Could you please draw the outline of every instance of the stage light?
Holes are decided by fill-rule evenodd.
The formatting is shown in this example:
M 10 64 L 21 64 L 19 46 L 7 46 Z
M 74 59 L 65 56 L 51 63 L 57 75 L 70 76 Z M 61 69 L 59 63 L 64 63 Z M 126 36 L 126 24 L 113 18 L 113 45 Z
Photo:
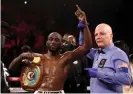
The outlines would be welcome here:
M 24 1 L 24 4 L 27 4 L 27 1 Z

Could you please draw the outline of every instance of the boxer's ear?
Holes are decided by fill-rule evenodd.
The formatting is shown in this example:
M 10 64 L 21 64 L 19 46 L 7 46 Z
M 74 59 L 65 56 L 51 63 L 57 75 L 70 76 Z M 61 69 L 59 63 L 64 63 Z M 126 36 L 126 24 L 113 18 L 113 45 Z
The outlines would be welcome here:
M 46 43 L 46 47 L 50 46 L 49 45 L 48 40 Z

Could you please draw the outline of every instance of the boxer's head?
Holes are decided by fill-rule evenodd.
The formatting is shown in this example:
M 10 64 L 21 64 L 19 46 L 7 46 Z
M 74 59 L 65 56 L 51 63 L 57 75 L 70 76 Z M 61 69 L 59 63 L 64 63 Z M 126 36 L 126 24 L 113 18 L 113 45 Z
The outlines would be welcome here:
M 60 50 L 62 43 L 62 37 L 59 33 L 55 32 L 54 32 L 50 34 L 49 33 L 48 39 L 46 45 L 49 51 L 54 52 L 56 52 Z
M 113 37 L 112 30 L 110 26 L 106 24 L 102 23 L 103 24 L 100 24 L 96 27 L 95 32 L 95 40 L 98 46 L 98 47 L 103 48 L 112 44 L 113 40 L 112 42 Z

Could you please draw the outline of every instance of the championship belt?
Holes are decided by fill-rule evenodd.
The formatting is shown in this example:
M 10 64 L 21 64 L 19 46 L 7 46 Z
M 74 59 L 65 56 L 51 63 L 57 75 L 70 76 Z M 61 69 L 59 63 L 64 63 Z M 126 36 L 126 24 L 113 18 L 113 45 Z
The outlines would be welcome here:
M 41 58 L 42 57 L 34 57 L 33 61 L 31 61 L 33 62 L 23 68 L 21 74 L 20 79 L 21 77 L 21 82 L 20 80 L 21 86 L 22 88 L 27 91 L 34 91 L 38 89 L 40 87 L 42 79 L 43 75 L 42 77 L 43 73 L 43 68 L 41 67 L 43 67 L 42 63 L 43 65 Z

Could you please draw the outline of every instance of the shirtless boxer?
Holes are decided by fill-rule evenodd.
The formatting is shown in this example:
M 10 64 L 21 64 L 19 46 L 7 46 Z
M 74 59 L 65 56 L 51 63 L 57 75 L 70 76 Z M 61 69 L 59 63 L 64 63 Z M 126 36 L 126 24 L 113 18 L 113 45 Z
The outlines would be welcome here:
M 85 24 L 85 28 L 83 29 L 84 37 L 83 45 L 81 46 L 80 46 L 72 51 L 65 52 L 64 54 L 59 54 L 60 49 L 62 44 L 62 38 L 60 34 L 56 32 L 51 33 L 48 37 L 48 40 L 46 44 L 48 49 L 48 52 L 45 54 L 27 53 L 23 53 L 12 61 L 9 67 L 9 70 L 15 69 L 19 64 L 20 61 L 25 58 L 32 59 L 34 58 L 32 57 L 38 56 L 43 57 L 43 71 L 44 73 L 42 82 L 38 90 L 39 91 L 56 91 L 63 90 L 64 83 L 66 78 L 66 74 L 68 70 L 66 69 L 69 69 L 65 67 L 69 66 L 69 64 L 75 60 L 76 60 L 81 56 L 88 52 L 92 45 L 91 34 L 88 28 L 87 23 L 86 16 L 84 12 L 77 6 L 77 12 L 76 10 L 75 14 L 79 20 L 80 21 L 81 21 Z

